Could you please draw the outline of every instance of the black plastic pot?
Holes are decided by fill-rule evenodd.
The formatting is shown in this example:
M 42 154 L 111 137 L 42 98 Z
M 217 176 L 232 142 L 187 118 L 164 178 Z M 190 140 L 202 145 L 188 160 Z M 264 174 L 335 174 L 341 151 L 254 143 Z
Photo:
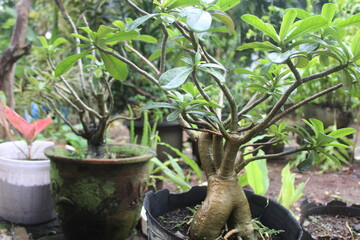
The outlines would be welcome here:
M 312 203 L 306 199 L 302 202 L 301 207 L 301 216 L 300 221 L 301 227 L 308 216 L 320 215 L 341 216 L 354 217 L 358 219 L 360 219 L 360 205 L 355 205 L 347 206 L 345 202 L 335 200 L 330 202 L 325 205 Z M 303 230 L 303 235 L 301 240 L 315 240 L 311 235 L 310 233 L 305 230 Z
M 158 123 L 157 128 L 158 134 L 162 142 L 166 143 L 182 151 L 183 137 L 183 132 L 182 128 L 179 123 L 180 122 L 175 121 L 167 122 L 168 121 L 164 122 Z M 166 160 L 167 158 L 166 154 L 163 152 L 165 152 L 174 157 L 177 157 L 176 153 L 175 153 L 171 150 L 165 146 L 161 145 L 157 145 L 157 157 L 162 161 Z M 143 129 L 143 121 L 135 121 L 134 123 L 134 127 L 135 135 L 137 135 L 140 140 L 142 135 Z M 129 122 L 125 122 L 125 126 L 129 127 Z
M 148 230 L 148 240 L 180 240 L 182 239 L 171 233 L 160 225 L 156 218 L 178 208 L 182 208 L 199 204 L 206 198 L 207 187 L 193 187 L 191 190 L 185 193 L 177 194 L 170 194 L 168 190 L 166 189 L 156 192 L 151 191 L 146 194 L 144 201 L 144 207 L 146 211 Z M 281 230 L 285 231 L 277 236 L 277 239 L 284 240 L 300 240 L 302 235 L 302 229 L 300 225 L 292 216 L 288 210 L 278 203 L 270 199 L 255 194 L 248 190 L 244 190 L 249 201 L 252 215 L 255 218 L 259 218 L 262 224 L 272 229 Z

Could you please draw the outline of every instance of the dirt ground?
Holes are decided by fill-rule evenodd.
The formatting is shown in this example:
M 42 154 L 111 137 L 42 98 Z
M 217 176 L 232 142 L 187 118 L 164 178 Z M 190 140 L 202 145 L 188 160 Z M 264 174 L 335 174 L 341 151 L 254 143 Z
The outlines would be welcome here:
M 295 184 L 308 181 L 303 191 L 304 195 L 295 205 L 292 210 L 295 212 L 299 211 L 300 201 L 306 197 L 312 202 L 324 204 L 332 200 L 340 200 L 345 202 L 349 205 L 354 204 L 360 204 L 360 164 L 357 160 L 354 164 L 346 166 L 345 164 L 341 170 L 334 172 L 328 172 L 324 173 L 314 168 L 304 172 L 295 172 Z M 278 195 L 281 185 L 281 171 L 286 162 L 284 161 L 268 161 L 270 184 L 267 196 L 276 199 Z

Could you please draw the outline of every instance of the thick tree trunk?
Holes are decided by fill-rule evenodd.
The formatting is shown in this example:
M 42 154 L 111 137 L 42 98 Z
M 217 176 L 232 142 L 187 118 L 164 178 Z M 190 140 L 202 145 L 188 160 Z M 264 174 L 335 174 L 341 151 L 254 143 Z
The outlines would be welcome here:
M 16 67 L 16 62 L 20 57 L 24 55 L 29 51 L 29 47 L 26 43 L 26 36 L 30 7 L 31 9 L 32 0 L 21 0 L 17 3 L 16 8 L 17 12 L 16 23 L 13 29 L 13 33 L 9 47 L 8 47 L 0 58 L 0 90 L 4 91 L 5 95 L 7 99 L 7 104 L 10 108 L 14 109 L 15 105 L 14 92 L 14 75 Z M 0 139 L 6 139 L 6 133 L 4 129 L 0 127 Z
M 208 181 L 208 186 L 207 195 L 202 205 L 195 215 L 189 231 L 191 240 L 210 240 L 217 239 L 222 235 L 225 225 L 244 240 L 256 240 L 252 223 L 252 218 L 248 201 L 243 190 L 238 183 L 237 176 L 234 169 L 234 163 L 240 143 L 239 139 L 235 137 L 227 139 L 224 145 L 222 137 L 203 132 L 198 139 L 198 146 L 200 159 Z
M 239 185 L 236 177 L 224 178 L 216 176 L 211 176 L 208 180 L 208 189 L 206 198 L 200 208 L 195 215 L 190 230 L 190 239 L 195 240 L 201 240 L 216 239 L 221 236 L 223 230 L 226 224 L 230 230 L 235 230 L 239 236 L 241 236 L 243 240 L 255 240 L 254 230 L 252 224 L 252 218 L 248 202 L 244 192 Z
M 9 46 L 0 58 L 0 90 L 4 91 L 7 98 L 7 105 L 13 109 L 15 105 L 15 102 L 13 94 L 14 90 L 14 74 L 16 66 L 16 61 L 22 56 L 28 52 L 29 47 L 26 43 L 26 36 L 30 7 L 31 9 L 32 0 L 20 0 L 16 6 L 17 14 L 15 26 L 14 25 L 11 41 Z

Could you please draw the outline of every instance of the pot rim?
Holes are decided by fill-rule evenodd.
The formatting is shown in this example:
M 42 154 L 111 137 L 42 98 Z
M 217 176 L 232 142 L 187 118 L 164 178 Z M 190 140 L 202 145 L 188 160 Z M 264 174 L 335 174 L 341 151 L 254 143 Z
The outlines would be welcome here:
M 32 165 L 45 164 L 49 162 L 49 158 L 38 158 L 26 159 L 12 158 L 7 156 L 0 153 L 0 159 L 1 161 L 10 163 L 15 161 L 18 163 L 27 164 Z M 24 151 L 28 151 L 22 148 L 28 146 L 27 142 L 25 141 L 20 140 L 18 141 L 8 141 L 1 143 L 0 142 L 0 146 L 5 146 L 5 148 L 8 144 L 10 146 L 12 145 L 15 149 L 12 150 L 12 152 L 16 152 L 22 154 L 22 151 L 19 149 L 23 149 Z M 38 145 L 45 144 L 50 146 L 51 145 L 55 145 L 55 142 L 51 141 L 43 140 L 37 140 L 32 142 L 32 144 L 36 143 Z M 36 149 L 33 151 L 37 151 Z M 34 147 L 35 146 L 31 147 L 34 148 Z
M 138 163 L 145 162 L 156 156 L 155 150 L 154 150 L 149 147 L 144 146 L 136 144 L 122 143 L 117 144 L 113 143 L 107 145 L 110 147 L 114 147 L 118 146 L 123 147 L 130 147 L 140 149 L 142 154 L 137 156 L 132 157 L 118 158 L 111 159 L 109 158 L 103 159 L 81 158 L 69 156 L 63 157 L 65 156 L 60 156 L 55 153 L 55 150 L 60 151 L 64 154 L 71 154 L 72 150 L 66 149 L 60 146 L 51 146 L 45 149 L 45 155 L 52 161 L 56 161 L 73 162 L 77 163 L 96 164 L 100 165 L 105 164 L 114 164 L 112 165 L 121 164 Z M 83 150 L 78 150 L 81 151 Z

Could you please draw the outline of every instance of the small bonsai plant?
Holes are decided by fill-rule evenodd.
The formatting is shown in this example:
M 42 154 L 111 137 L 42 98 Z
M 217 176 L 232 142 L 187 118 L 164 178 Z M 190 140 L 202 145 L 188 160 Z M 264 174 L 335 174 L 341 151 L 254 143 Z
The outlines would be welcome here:
M 104 67 L 111 77 L 118 78 L 128 72 L 127 67 L 149 80 L 167 94 L 167 102 L 160 102 L 146 106 L 142 109 L 167 108 L 171 111 L 166 120 L 178 120 L 189 135 L 198 145 L 201 164 L 208 181 L 207 197 L 196 213 L 190 227 L 189 236 L 191 240 L 218 239 L 227 223 L 232 235 L 236 235 L 238 239 L 249 240 L 256 240 L 249 207 L 243 191 L 238 184 L 239 173 L 250 162 L 265 158 L 272 159 L 303 151 L 308 152 L 307 157 L 299 164 L 299 168 L 305 169 L 317 162 L 319 153 L 327 154 L 321 149 L 325 146 L 344 146 L 336 142 L 337 138 L 353 133 L 354 129 L 339 129 L 325 135 L 323 123 L 315 119 L 305 120 L 315 134 L 311 135 L 302 127 L 279 123 L 285 116 L 311 101 L 343 87 L 349 90 L 356 88 L 360 73 L 358 64 L 360 57 L 360 31 L 353 37 L 350 43 L 343 40 L 339 30 L 351 25 L 360 23 L 360 13 L 344 20 L 335 18 L 336 8 L 334 4 L 325 4 L 320 15 L 315 15 L 300 9 L 286 9 L 281 23 L 278 29 L 253 15 L 245 14 L 240 18 L 264 35 L 265 41 L 243 44 L 236 50 L 253 49 L 268 53 L 266 58 L 258 60 L 255 69 L 237 68 L 238 81 L 249 81 L 245 87 L 251 99 L 234 99 L 231 89 L 227 86 L 226 67 L 207 51 L 206 44 L 212 41 L 212 35 L 219 34 L 221 39 L 225 42 L 224 32 L 233 33 L 235 29 L 232 19 L 224 12 L 237 5 L 239 1 L 189 0 L 172 0 L 154 1 L 155 8 L 153 13 L 146 12 L 131 1 L 126 0 L 141 17 L 131 22 L 115 21 L 112 27 L 102 26 L 96 31 L 84 27 L 85 34 L 76 33 L 75 37 L 83 41 L 82 47 L 86 49 L 71 59 L 77 59 L 95 50 L 104 63 Z M 131 42 L 140 38 L 141 27 L 146 24 L 158 24 L 164 34 L 160 43 L 160 57 L 152 62 L 138 50 L 131 48 Z M 338 82 L 285 108 L 291 102 L 298 87 L 335 74 L 344 74 L 343 82 Z M 291 133 L 297 134 L 304 139 L 303 144 L 294 149 L 276 154 L 254 155 L 263 146 L 286 141 Z M 308 75 L 304 70 L 309 62 L 314 61 L 321 56 L 330 60 L 326 70 Z M 255 143 L 254 139 L 265 131 L 273 136 L 271 140 L 264 143 Z M 221 120 L 221 111 L 223 107 L 221 96 L 228 103 L 230 115 L 227 119 Z M 182 53 L 181 61 L 167 61 L 167 54 L 171 51 L 178 51 Z M 127 56 L 131 54 L 142 60 L 143 65 L 136 64 Z M 210 97 L 208 93 L 215 91 L 221 93 L 219 98 Z M 63 69 L 67 69 L 73 63 L 68 58 L 63 65 Z M 326 155 L 335 162 L 340 163 L 333 155 Z M 226 26 L 214 25 L 213 20 Z M 146 70 L 150 66 L 152 71 Z M 129 51 L 126 55 L 124 49 Z

